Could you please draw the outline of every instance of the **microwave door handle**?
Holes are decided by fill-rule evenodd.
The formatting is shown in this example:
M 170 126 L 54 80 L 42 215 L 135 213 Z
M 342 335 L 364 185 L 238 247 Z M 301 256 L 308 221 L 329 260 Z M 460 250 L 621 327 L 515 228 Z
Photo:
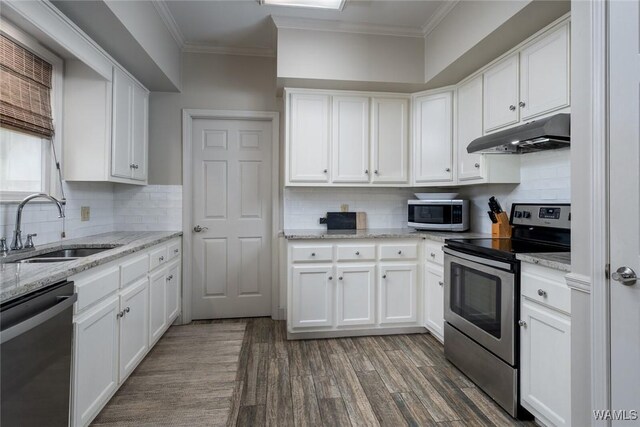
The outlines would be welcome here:
M 468 261 L 488 266 L 505 270 L 509 271 L 513 270 L 511 264 L 490 259 L 471 255 L 452 250 L 444 246 L 443 251 L 444 253 L 449 255 L 455 257 Z

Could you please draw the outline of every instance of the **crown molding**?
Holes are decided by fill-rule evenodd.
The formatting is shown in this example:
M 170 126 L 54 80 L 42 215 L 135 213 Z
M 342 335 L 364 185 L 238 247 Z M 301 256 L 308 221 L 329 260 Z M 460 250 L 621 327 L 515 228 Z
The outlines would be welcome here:
M 180 49 L 184 49 L 183 48 L 185 44 L 185 39 L 171 12 L 170 11 L 168 6 L 164 0 L 155 0 L 151 2 L 154 7 L 160 16 L 166 27 L 177 44 Z
M 461 0 L 445 0 L 444 2 L 436 11 L 425 23 L 421 28 L 422 35 L 425 37 L 431 33 L 453 9 L 459 2 Z
M 331 20 L 327 20 L 300 18 L 294 18 L 281 16 L 271 15 L 272 20 L 277 28 L 334 32 L 339 32 L 361 34 L 382 35 L 402 37 L 423 37 L 422 29 L 403 26 L 385 25 L 346 22 Z
M 182 51 L 188 53 L 214 54 L 246 56 L 269 57 L 276 57 L 274 49 L 268 48 L 238 47 L 228 47 L 186 42 L 183 47 Z

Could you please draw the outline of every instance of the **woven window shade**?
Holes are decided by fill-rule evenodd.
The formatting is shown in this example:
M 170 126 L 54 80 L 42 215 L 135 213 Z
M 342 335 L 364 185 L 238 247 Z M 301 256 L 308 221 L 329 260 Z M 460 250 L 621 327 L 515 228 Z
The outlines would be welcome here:
M 43 60 L 5 36 L 0 33 L 0 126 L 21 130 L 48 138 L 52 137 L 54 133 L 51 105 L 52 65 Z

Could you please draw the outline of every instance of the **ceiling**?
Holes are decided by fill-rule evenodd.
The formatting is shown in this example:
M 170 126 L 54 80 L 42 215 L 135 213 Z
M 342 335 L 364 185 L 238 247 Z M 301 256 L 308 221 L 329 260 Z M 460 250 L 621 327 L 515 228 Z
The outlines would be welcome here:
M 432 20 L 449 1 L 423 0 L 347 0 L 343 11 L 336 11 L 289 7 L 260 5 L 257 0 L 224 0 L 204 1 L 182 0 L 166 0 L 158 8 L 167 23 L 174 27 L 172 32 L 179 43 L 185 45 L 185 49 L 214 48 L 273 52 L 275 45 L 275 28 L 270 18 L 271 15 L 282 17 L 334 21 L 344 26 L 357 25 L 359 29 L 372 28 L 390 33 L 421 35 L 425 24 Z

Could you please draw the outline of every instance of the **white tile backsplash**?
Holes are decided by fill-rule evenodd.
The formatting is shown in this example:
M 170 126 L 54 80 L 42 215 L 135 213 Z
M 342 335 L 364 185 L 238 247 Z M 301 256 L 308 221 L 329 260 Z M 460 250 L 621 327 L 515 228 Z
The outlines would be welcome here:
M 180 230 L 182 226 L 182 185 L 159 185 L 137 186 L 107 183 L 88 183 L 64 182 L 66 201 L 64 220 L 58 218 L 57 209 L 51 203 L 37 203 L 31 202 L 24 207 L 22 220 L 23 240 L 29 232 L 39 234 L 34 240 L 37 245 L 61 240 L 61 233 L 64 227 L 67 239 L 114 231 L 167 231 Z M 17 204 L 0 204 L 0 236 L 6 237 L 9 245 L 15 225 Z M 90 206 L 90 221 L 80 221 L 80 206 Z

